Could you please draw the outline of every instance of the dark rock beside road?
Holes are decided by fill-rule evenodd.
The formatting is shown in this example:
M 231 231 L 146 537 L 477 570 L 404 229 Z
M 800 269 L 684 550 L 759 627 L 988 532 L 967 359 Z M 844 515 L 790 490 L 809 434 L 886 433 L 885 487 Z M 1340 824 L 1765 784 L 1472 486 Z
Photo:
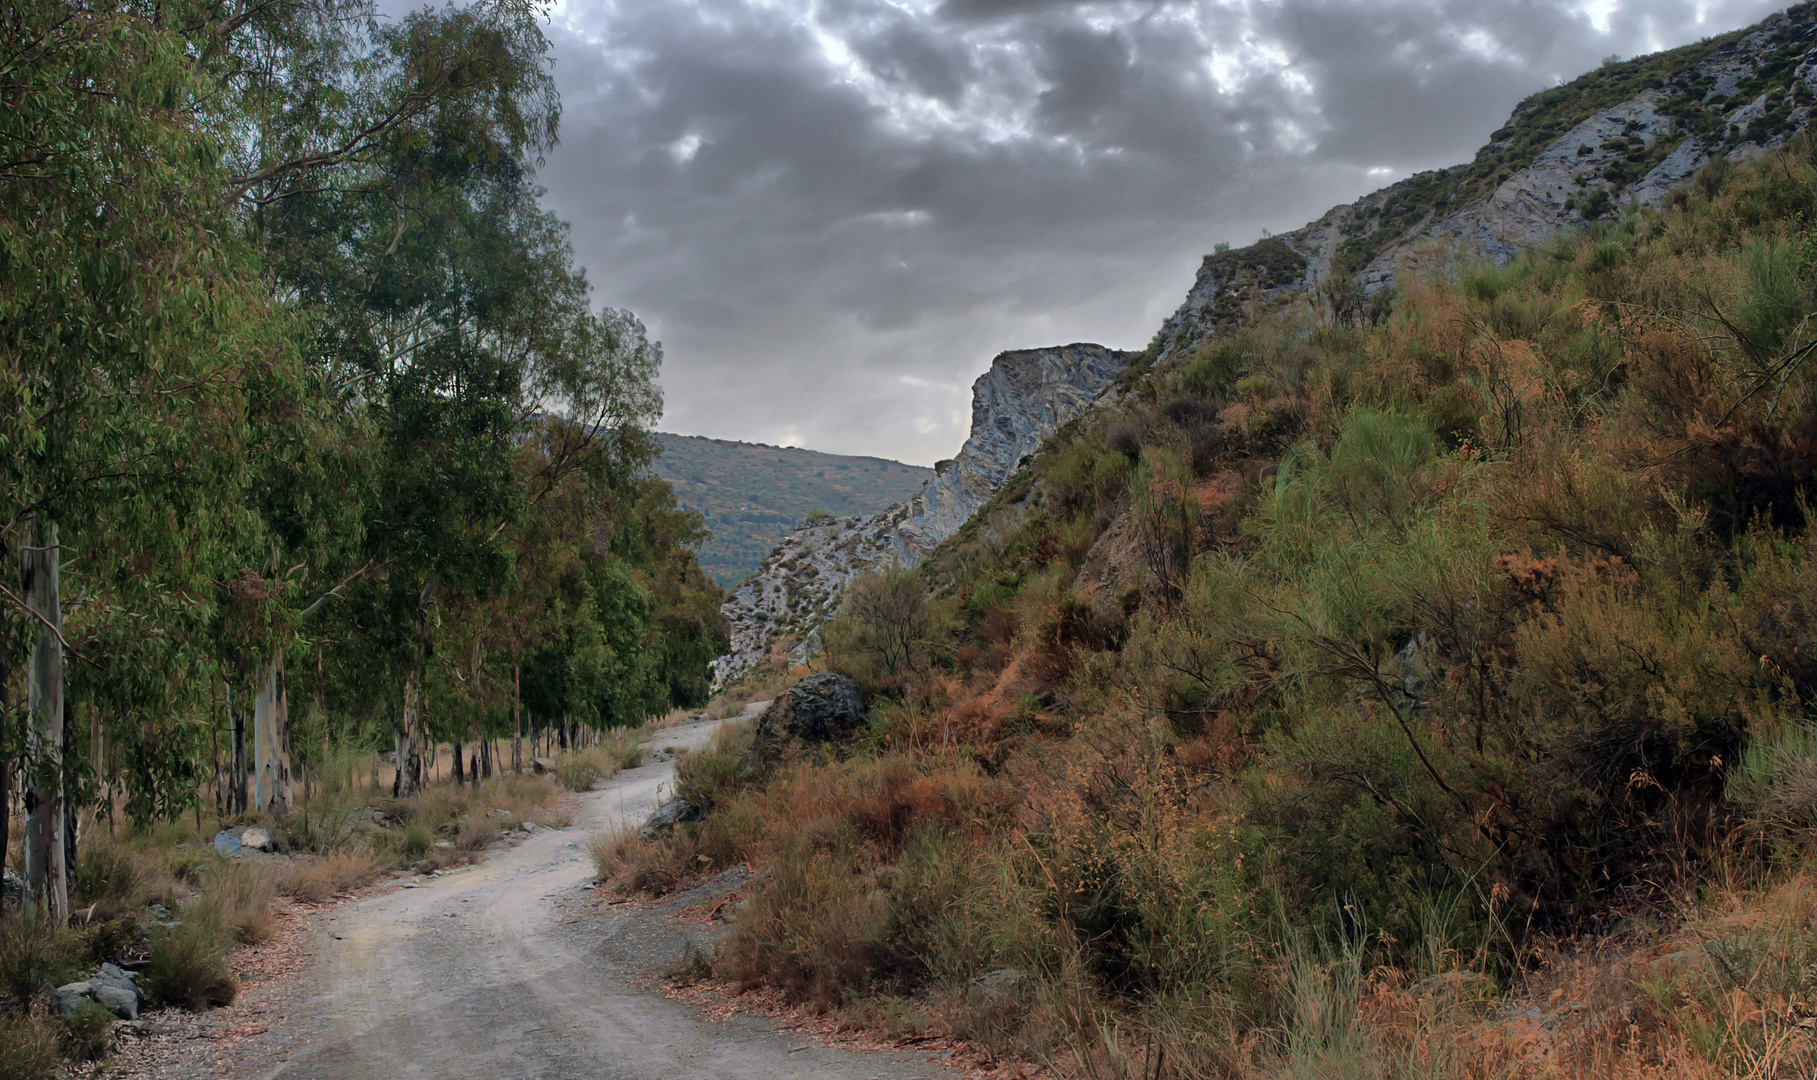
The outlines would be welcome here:
M 867 719 L 858 690 L 850 678 L 828 672 L 807 676 L 776 697 L 758 718 L 749 761 L 760 769 L 807 750 L 851 741 L 864 729 Z

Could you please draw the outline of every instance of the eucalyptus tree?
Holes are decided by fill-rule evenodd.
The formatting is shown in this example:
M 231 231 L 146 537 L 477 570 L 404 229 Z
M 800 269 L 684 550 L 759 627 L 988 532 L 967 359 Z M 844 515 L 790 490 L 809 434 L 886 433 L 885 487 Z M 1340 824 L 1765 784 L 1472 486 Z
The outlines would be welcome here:
M 0 590 L 0 666 L 33 652 L 28 681 L 30 728 L 25 755 L 28 911 L 62 921 L 68 912 L 63 763 L 71 718 L 63 700 L 62 660 L 90 661 L 81 630 L 113 619 L 108 603 L 136 582 L 158 582 L 157 593 L 180 596 L 179 620 L 208 605 L 201 558 L 219 531 L 208 493 L 238 436 L 244 372 L 261 364 L 282 365 L 284 352 L 249 251 L 219 197 L 230 181 L 216 118 L 193 106 L 212 90 L 181 33 L 131 7 L 37 1 L 7 6 L 0 19 L 8 54 L 0 76 L 0 331 L 0 562 L 23 556 L 19 584 L 32 595 Z M 60 586 L 79 580 L 83 605 L 66 620 Z
M 462 94 L 423 100 L 420 122 L 359 127 L 331 168 L 255 171 L 256 234 L 271 259 L 275 279 L 310 320 L 306 349 L 323 388 L 369 434 L 370 452 L 357 556 L 340 560 L 352 570 L 337 636 L 377 659 L 398 685 L 398 790 L 408 794 L 419 782 L 424 675 L 433 653 L 437 604 L 450 595 L 482 601 L 513 578 L 514 559 L 504 531 L 567 476 L 619 454 L 629 431 L 647 426 L 661 407 L 652 382 L 661 354 L 627 315 L 594 312 L 584 277 L 574 268 L 562 224 L 540 206 L 531 176 L 536 156 L 552 142 L 557 113 L 538 34 L 519 8 L 482 8 L 412 16 L 399 27 L 375 32 L 376 56 L 479 56 L 439 85 L 461 84 Z M 513 468 L 526 444 L 539 449 L 534 470 Z M 400 62 L 395 82 L 410 82 L 414 68 Z M 269 140 L 295 153 L 282 130 Z

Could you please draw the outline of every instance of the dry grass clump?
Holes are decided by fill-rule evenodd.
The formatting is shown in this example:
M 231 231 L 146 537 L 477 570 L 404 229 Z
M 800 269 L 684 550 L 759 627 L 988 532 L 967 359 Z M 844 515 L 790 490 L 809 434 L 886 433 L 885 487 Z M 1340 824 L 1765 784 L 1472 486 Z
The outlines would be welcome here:
M 180 909 L 180 917 L 186 926 L 191 924 L 209 928 L 243 944 L 261 944 L 276 934 L 276 923 L 269 909 L 283 885 L 281 871 L 273 865 L 243 860 L 220 860 L 204 870 L 198 887 L 201 894 Z
M 589 851 L 599 879 L 620 891 L 661 896 L 673 891 L 690 869 L 691 856 L 684 850 L 686 846 L 673 838 L 654 840 L 643 839 L 634 825 L 598 834 L 591 839 Z
M 63 1026 L 54 1019 L 41 1004 L 29 1011 L 0 1012 L 0 1080 L 55 1080 L 63 1075 L 61 1049 Z
M 168 930 L 161 930 L 153 935 L 148 963 L 138 985 L 153 1004 L 182 1007 L 195 1011 L 233 1003 L 238 991 L 238 983 L 224 959 L 229 944 L 202 922 L 196 921 Z
M 327 856 L 309 863 L 291 875 L 281 888 L 284 895 L 311 903 L 321 903 L 339 894 L 346 893 L 374 879 L 380 871 L 376 861 L 370 854 L 343 853 Z

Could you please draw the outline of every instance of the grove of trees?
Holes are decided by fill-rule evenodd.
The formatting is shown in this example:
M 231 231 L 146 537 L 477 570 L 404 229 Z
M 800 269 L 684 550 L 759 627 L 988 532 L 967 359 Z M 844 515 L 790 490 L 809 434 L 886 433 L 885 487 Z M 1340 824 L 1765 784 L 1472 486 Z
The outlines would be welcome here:
M 630 313 L 595 307 L 559 220 L 540 204 L 534 169 L 554 143 L 560 111 L 535 3 L 491 0 L 388 19 L 368 0 L 23 0 L 0 12 L 0 615 L 0 806 L 22 791 L 27 912 L 63 919 L 75 833 L 99 820 L 172 818 L 217 798 L 223 810 L 287 812 L 299 774 L 346 750 L 395 749 L 400 794 L 421 785 L 426 746 L 485 738 L 518 735 L 529 723 L 569 729 L 627 724 L 707 696 L 707 662 L 720 650 L 719 591 L 693 563 L 701 526 L 650 473 L 660 350 Z

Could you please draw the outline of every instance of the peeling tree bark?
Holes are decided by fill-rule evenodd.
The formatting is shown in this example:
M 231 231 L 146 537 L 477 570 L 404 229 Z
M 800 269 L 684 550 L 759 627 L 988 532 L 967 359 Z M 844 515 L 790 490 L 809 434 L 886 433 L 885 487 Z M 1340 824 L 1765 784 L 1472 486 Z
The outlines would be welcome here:
M 22 553 L 22 582 L 29 607 L 41 619 L 39 636 L 31 656 L 28 683 L 29 724 L 25 785 L 26 830 L 24 837 L 25 885 L 21 916 L 30 924 L 41 919 L 58 928 L 68 923 L 68 874 L 64 840 L 65 818 L 63 800 L 64 715 L 60 604 L 60 554 L 56 526 L 35 528 Z
M 290 757 L 287 688 L 281 649 L 275 649 L 262 665 L 254 711 L 254 809 L 282 818 L 295 806 Z
M 431 576 L 420 594 L 417 612 L 416 642 L 406 680 L 402 730 L 399 745 L 397 793 L 401 797 L 415 795 L 422 788 L 422 764 L 420 751 L 422 722 L 421 707 L 421 689 L 422 669 L 427 659 L 430 629 L 430 609 L 439 581 L 439 574 Z

